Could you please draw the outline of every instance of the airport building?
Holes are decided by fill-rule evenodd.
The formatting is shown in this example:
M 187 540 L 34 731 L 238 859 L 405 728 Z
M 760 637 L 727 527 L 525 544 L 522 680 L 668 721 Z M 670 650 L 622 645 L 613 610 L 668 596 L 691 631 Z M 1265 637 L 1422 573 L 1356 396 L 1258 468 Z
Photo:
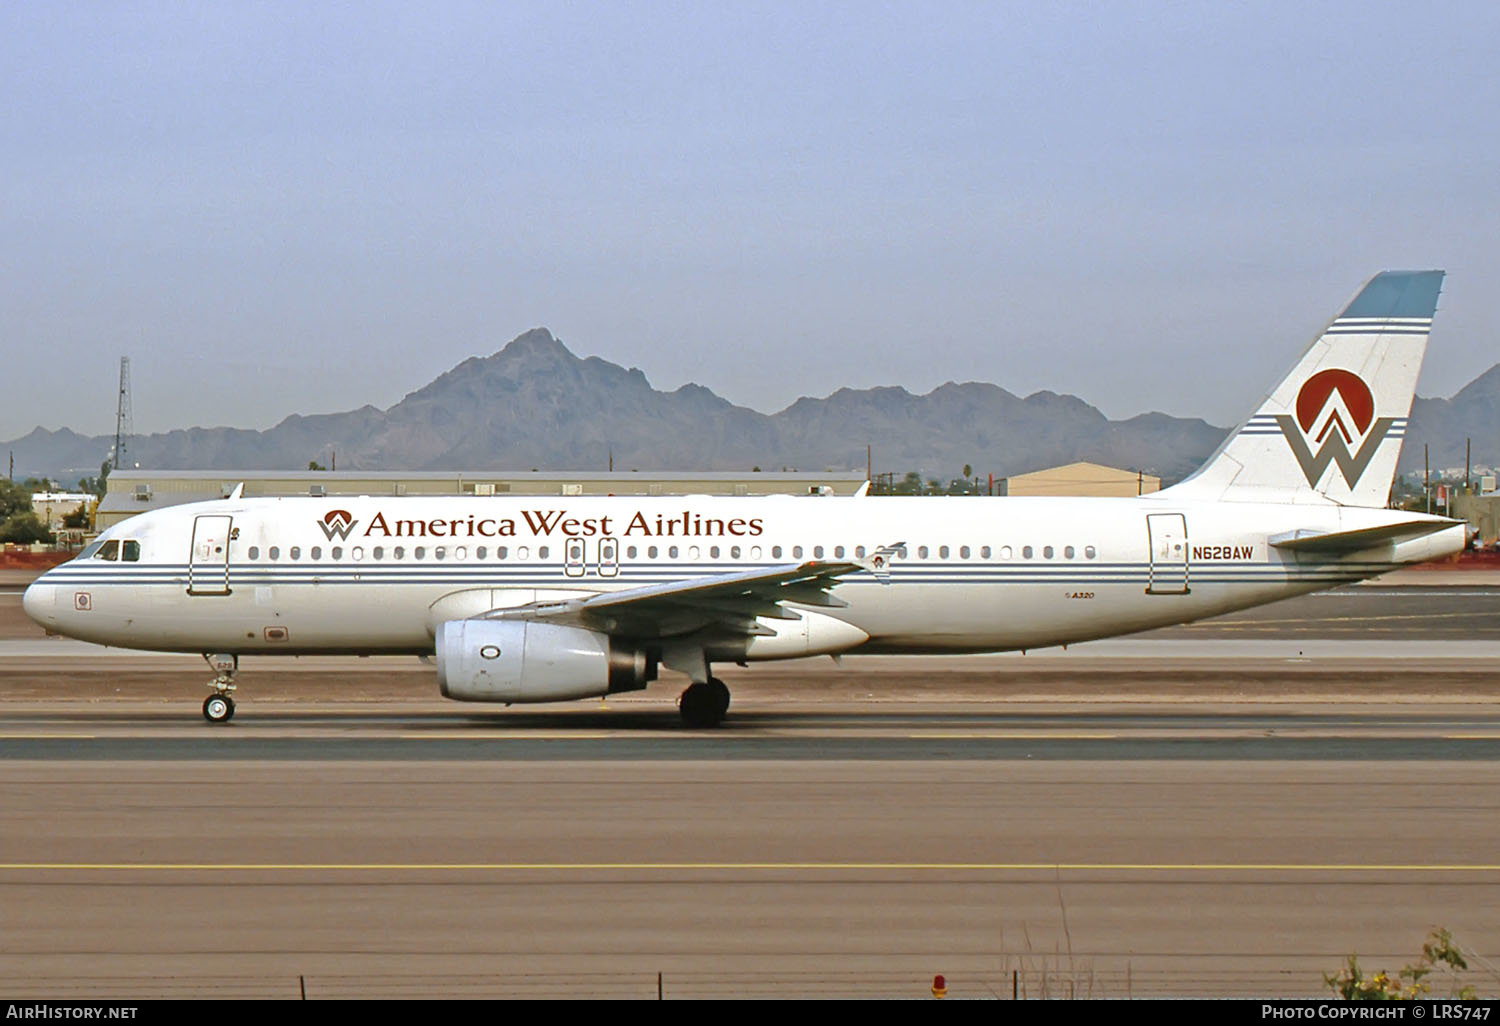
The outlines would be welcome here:
M 54 533 L 63 528 L 63 518 L 76 512 L 81 505 L 85 510 L 91 509 L 95 501 L 95 496 L 88 493 L 54 492 L 40 492 L 31 494 L 31 505 L 33 513 Z
M 1122 497 L 1134 496 L 1158 491 L 1161 487 L 1161 478 L 1138 471 L 1121 469 L 1089 462 L 1076 462 L 1057 467 L 1039 470 L 1002 479 L 997 482 L 997 494 L 1012 496 L 1089 496 Z
M 1500 495 L 1492 490 L 1488 493 L 1474 494 L 1444 494 L 1444 499 L 1451 504 L 1451 511 L 1445 510 L 1443 502 L 1435 502 L 1433 512 L 1465 520 L 1476 533 L 1481 544 L 1493 547 L 1500 538 Z M 1450 486 L 1457 492 L 1457 486 Z
M 226 497 L 239 485 L 246 497 L 288 496 L 523 495 L 563 496 L 614 495 L 661 496 L 697 494 L 737 495 L 800 494 L 853 495 L 867 481 L 863 472 L 686 472 L 524 471 L 518 472 L 218 471 L 119 470 L 110 475 L 96 514 L 96 529 L 101 531 L 130 517 L 156 508 Z

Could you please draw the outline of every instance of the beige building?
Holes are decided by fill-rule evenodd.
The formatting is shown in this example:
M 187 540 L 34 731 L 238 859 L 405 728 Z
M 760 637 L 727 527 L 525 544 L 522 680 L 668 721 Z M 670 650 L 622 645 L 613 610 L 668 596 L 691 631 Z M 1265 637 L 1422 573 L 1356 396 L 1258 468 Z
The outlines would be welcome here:
M 31 494 L 32 511 L 54 533 L 62 529 L 63 518 L 76 512 L 81 505 L 86 510 L 92 509 L 95 502 L 95 496 L 89 493 L 43 492 Z
M 998 483 L 997 494 L 1013 496 L 1102 496 L 1111 497 L 1134 496 L 1160 490 L 1161 478 L 1137 471 L 1120 469 L 1089 462 L 1077 462 L 1066 465 L 1039 470 L 1002 479 Z
M 791 494 L 853 495 L 866 481 L 865 473 L 848 471 L 816 473 L 796 472 L 543 472 L 185 471 L 120 470 L 111 474 L 97 512 L 96 529 L 100 531 L 139 513 L 162 507 L 225 497 L 242 484 L 245 497 L 285 496 L 518 495 L 582 496 L 589 495 L 665 496 L 695 494 L 742 495 Z

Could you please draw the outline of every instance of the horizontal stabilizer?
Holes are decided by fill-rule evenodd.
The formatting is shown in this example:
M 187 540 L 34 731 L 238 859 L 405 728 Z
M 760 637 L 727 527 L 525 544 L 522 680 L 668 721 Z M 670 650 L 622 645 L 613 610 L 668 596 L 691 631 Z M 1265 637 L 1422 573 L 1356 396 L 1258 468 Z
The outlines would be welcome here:
M 1270 537 L 1269 544 L 1275 548 L 1297 552 L 1316 552 L 1339 553 L 1357 551 L 1379 545 L 1408 541 L 1446 530 L 1460 521 L 1424 519 L 1355 530 L 1329 532 L 1302 529 Z

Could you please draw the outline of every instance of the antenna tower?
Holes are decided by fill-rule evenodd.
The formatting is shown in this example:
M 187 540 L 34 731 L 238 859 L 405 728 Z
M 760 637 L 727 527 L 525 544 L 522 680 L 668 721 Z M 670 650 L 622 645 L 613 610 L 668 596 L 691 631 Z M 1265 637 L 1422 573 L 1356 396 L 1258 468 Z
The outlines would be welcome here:
M 111 467 L 115 469 L 125 466 L 126 457 L 133 428 L 129 370 L 130 357 L 122 355 L 120 363 L 120 375 L 115 438 Z

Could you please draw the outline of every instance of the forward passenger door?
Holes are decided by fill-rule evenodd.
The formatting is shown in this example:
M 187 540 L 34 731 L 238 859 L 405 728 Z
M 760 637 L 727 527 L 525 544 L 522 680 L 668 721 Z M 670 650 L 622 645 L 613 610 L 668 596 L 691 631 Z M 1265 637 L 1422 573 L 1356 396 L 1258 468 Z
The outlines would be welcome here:
M 188 594 L 196 596 L 205 595 L 226 595 L 230 593 L 228 574 L 232 516 L 205 515 L 195 517 L 189 565 L 189 577 Z

